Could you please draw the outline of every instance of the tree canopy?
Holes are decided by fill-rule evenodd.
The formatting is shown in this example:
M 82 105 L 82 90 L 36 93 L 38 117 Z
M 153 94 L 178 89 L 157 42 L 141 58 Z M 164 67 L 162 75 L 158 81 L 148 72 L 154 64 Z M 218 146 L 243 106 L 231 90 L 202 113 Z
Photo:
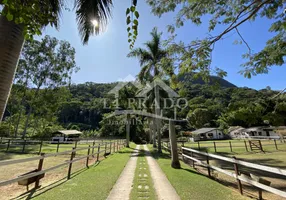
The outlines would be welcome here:
M 246 45 L 247 50 L 242 56 L 246 61 L 241 65 L 245 68 L 241 72 L 246 77 L 250 78 L 251 76 L 263 73 L 267 73 L 272 66 L 281 66 L 285 63 L 286 45 L 286 15 L 284 11 L 285 7 L 285 1 L 281 0 L 261 0 L 263 1 L 251 0 L 236 1 L 230 0 L 209 1 L 193 0 L 171 0 L 167 1 L 157 0 L 147 0 L 148 4 L 152 7 L 152 12 L 159 17 L 166 13 L 173 12 L 177 13 L 175 21 L 168 26 L 168 31 L 174 35 L 169 39 L 170 51 L 177 53 L 174 59 L 179 60 L 179 68 L 183 71 L 191 71 L 198 70 L 203 74 L 209 74 L 213 69 L 220 76 L 226 75 L 226 72 L 218 68 L 214 69 L 210 68 L 212 61 L 212 53 L 215 49 L 216 43 L 226 37 L 229 33 L 234 32 L 241 38 L 240 42 Z M 254 21 L 261 18 L 270 20 L 272 22 L 268 30 L 275 35 L 267 41 L 263 49 L 255 53 L 239 31 L 241 25 L 248 21 Z M 199 26 L 204 23 L 208 23 L 209 33 L 204 37 L 192 41 L 188 43 L 179 42 L 175 42 L 176 34 L 176 29 L 181 27 L 189 21 Z M 221 27 L 223 30 L 216 34 Z

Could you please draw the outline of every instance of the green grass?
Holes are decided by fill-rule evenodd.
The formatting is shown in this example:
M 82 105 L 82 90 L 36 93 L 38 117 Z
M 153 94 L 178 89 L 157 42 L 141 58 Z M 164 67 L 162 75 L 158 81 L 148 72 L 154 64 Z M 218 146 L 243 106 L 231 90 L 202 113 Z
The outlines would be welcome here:
M 152 145 L 148 145 L 148 147 L 151 151 L 152 155 L 156 158 L 159 165 L 163 171 L 166 175 L 168 179 L 178 193 L 182 200 L 187 200 L 191 199 L 196 200 L 238 200 L 249 199 L 243 196 L 242 196 L 237 192 L 211 179 L 200 174 L 193 170 L 187 165 L 181 162 L 181 169 L 174 169 L 170 167 L 171 161 L 168 154 L 164 153 L 159 155 L 153 149 Z
M 216 146 L 216 152 L 219 153 L 231 153 L 231 149 L 230 144 L 231 143 L 233 153 L 237 153 L 239 154 L 247 152 L 245 145 L 244 140 L 215 140 L 211 141 L 201 141 L 200 144 L 200 149 L 206 151 L 214 153 L 215 151 L 214 142 Z M 264 151 L 269 152 L 273 152 L 277 151 L 273 140 L 261 140 L 262 146 Z M 286 151 L 286 143 L 281 143 L 281 141 L 277 140 L 276 142 L 278 150 L 279 151 Z M 196 149 L 198 149 L 198 143 L 196 142 L 189 142 L 184 144 L 186 147 L 190 147 Z M 248 142 L 249 141 L 246 141 L 247 143 L 247 148 L 249 152 L 250 150 Z
M 35 199 L 67 199 L 65 200 L 74 199 L 76 200 L 81 199 L 95 199 L 100 200 L 106 199 L 109 193 L 125 166 L 129 158 L 130 153 L 132 149 L 126 148 L 102 161 L 96 166 L 92 166 L 87 170 L 73 177 L 70 180 L 56 186 L 47 191 L 39 191 L 40 193 L 35 195 Z
M 137 164 L 135 172 L 133 184 L 133 188 L 130 195 L 130 199 L 133 200 L 137 200 L 141 198 L 139 197 L 148 198 L 149 200 L 153 200 L 157 199 L 153 185 L 154 185 L 152 180 L 148 164 L 147 165 L 147 161 L 145 157 L 145 152 L 146 151 L 142 150 L 143 146 L 141 144 L 141 149 L 139 153 L 138 157 Z M 148 177 L 144 177 L 144 174 L 148 175 L 146 176 Z M 139 185 L 142 188 L 138 188 Z

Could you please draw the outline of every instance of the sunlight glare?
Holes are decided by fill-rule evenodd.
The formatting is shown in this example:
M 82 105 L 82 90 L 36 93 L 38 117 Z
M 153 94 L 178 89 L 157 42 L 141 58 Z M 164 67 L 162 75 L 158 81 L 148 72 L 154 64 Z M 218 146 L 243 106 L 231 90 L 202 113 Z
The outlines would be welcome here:
M 98 27 L 98 21 L 96 19 L 92 19 L 94 20 L 91 20 L 91 24 L 92 23 L 94 27 Z

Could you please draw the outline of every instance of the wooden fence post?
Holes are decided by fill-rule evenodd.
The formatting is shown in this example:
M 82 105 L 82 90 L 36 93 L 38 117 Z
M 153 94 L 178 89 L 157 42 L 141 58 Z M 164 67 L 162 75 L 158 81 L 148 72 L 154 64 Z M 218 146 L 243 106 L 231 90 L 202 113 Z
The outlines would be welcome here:
M 39 154 L 40 155 L 42 150 L 43 140 L 41 140 L 39 151 L 38 155 Z
M 24 141 L 22 149 L 22 153 L 24 153 L 26 144 L 26 139 L 24 139 Z
M 110 155 L 112 152 L 112 142 L 110 140 Z
M 8 151 L 10 146 L 11 141 L 12 140 L 8 139 L 8 142 L 6 151 Z
M 229 144 L 231 152 L 233 152 L 231 141 L 229 141 Z
M 215 152 L 217 152 L 216 145 L 215 141 L 214 143 L 213 141 L 214 147 Z
M 90 144 L 87 152 L 87 153 L 86 167 L 88 168 L 89 166 L 89 160 L 90 148 Z
M 197 145 L 198 143 L 198 148 L 200 151 L 200 142 L 198 140 Z
M 118 151 L 118 139 L 117 141 L 117 153 Z
M 259 140 L 259 144 L 261 148 L 261 151 L 264 152 L 263 147 L 261 141 L 262 140 Z
M 98 144 L 98 149 L 97 156 L 97 160 L 96 161 L 100 160 L 99 159 L 99 155 L 100 149 L 101 144 Z
M 211 177 L 211 173 L 209 165 L 208 167 L 207 168 L 208 172 L 208 176 Z M 206 156 L 206 159 L 208 166 L 209 164 L 209 156 Z M 207 153 L 207 152 L 206 151 L 206 153 Z
M 39 160 L 37 172 L 41 171 L 43 166 L 44 158 L 42 158 Z M 38 189 L 40 186 L 40 180 L 39 175 L 35 183 L 35 189 Z M 39 154 L 42 156 L 43 156 L 46 154 L 44 153 Z
M 241 195 L 243 194 L 242 185 L 240 180 L 238 178 L 237 181 L 238 189 Z M 240 175 L 238 167 L 238 164 L 236 163 L 234 163 L 234 168 L 236 176 L 239 176 Z M 233 158 L 236 162 L 236 157 L 234 157 Z
M 59 148 L 60 142 L 58 139 L 57 148 L 57 154 L 59 152 Z
M 105 155 L 107 151 L 107 142 L 105 142 Z
M 75 157 L 75 151 L 74 153 L 75 147 L 73 147 L 72 150 L 73 150 L 71 154 L 69 166 L 68 170 L 68 174 L 67 179 L 69 180 L 71 175 L 72 165 L 73 158 Z
M 75 146 L 73 147 L 77 148 L 77 145 L 78 141 L 76 139 L 75 144 Z
M 94 152 L 95 141 L 93 141 L 92 150 L 92 156 L 94 159 L 94 154 L 93 156 Z
M 246 141 L 244 139 L 245 148 L 248 153 L 248 149 Z
M 192 165 L 195 170 L 195 162 L 196 161 L 192 160 Z M 191 152 L 191 156 L 193 159 L 193 152 Z
M 276 139 L 274 139 L 274 142 L 276 150 L 278 150 L 277 143 L 276 144 Z
M 113 151 L 115 154 L 115 144 L 116 142 L 114 140 L 113 145 Z

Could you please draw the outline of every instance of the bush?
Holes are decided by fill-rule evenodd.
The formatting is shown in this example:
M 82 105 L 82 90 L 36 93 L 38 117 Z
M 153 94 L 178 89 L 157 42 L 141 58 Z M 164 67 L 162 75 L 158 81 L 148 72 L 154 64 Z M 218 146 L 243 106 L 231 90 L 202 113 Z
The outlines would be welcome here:
M 9 129 L 9 124 L 5 124 L 3 121 L 2 124 L 0 126 L 0 137 L 11 137 L 13 134 L 14 127 L 11 125 L 10 128 L 10 132 Z

